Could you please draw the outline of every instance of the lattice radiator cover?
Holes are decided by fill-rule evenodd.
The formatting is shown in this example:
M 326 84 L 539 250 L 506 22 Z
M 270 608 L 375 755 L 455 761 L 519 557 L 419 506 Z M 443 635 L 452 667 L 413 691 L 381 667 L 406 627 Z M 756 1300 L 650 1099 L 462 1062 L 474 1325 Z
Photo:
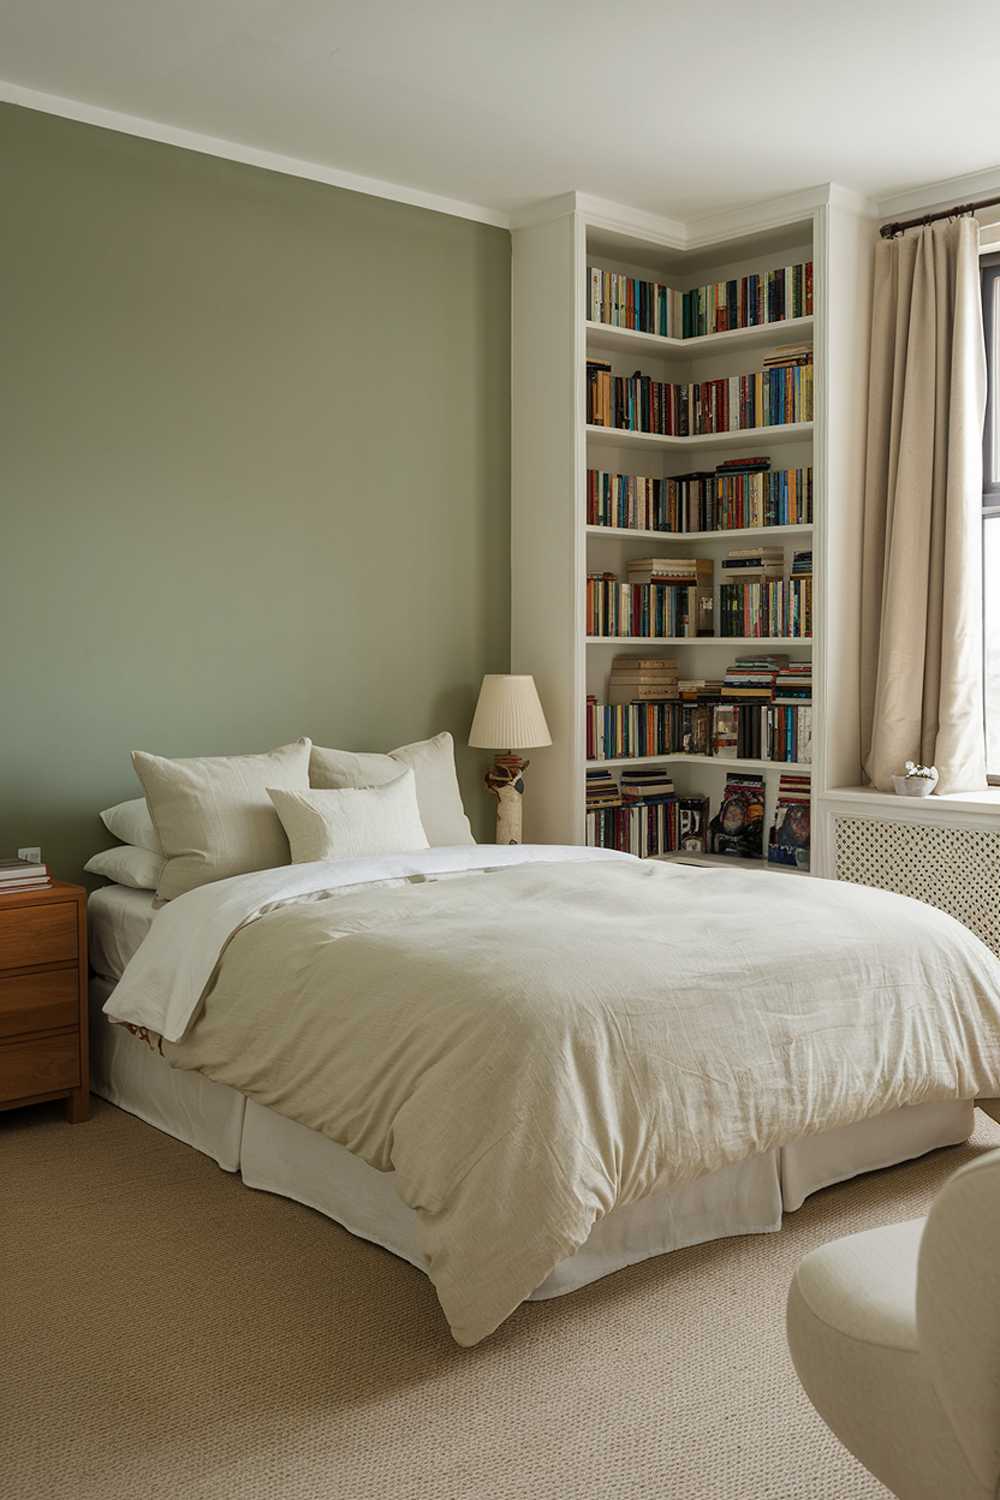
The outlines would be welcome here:
M 995 952 L 1000 953 L 1000 833 L 972 828 L 896 822 L 860 817 L 837 817 L 835 838 L 837 878 L 896 892 L 916 898 L 950 913 L 974 932 Z

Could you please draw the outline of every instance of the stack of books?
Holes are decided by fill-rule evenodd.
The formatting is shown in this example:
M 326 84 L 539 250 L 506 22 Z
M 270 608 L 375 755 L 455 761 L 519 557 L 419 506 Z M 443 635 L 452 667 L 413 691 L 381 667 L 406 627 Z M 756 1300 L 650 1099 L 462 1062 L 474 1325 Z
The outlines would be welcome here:
M 669 658 L 649 658 L 627 655 L 618 655 L 614 659 L 609 677 L 608 690 L 608 702 L 615 705 L 631 703 L 651 703 L 678 699 L 678 674 L 676 660 Z
M 620 785 L 623 805 L 628 805 L 638 802 L 672 797 L 674 793 L 673 779 L 664 770 L 655 768 L 636 768 L 622 773 Z
M 47 866 L 43 863 L 29 863 L 20 859 L 0 860 L 0 894 L 8 894 L 20 891 L 48 888 L 52 885 Z
M 621 793 L 618 783 L 609 771 L 596 769 L 586 771 L 586 807 L 588 813 L 607 808 L 615 808 L 621 806 Z
M 792 637 L 808 637 L 812 635 L 813 622 L 812 550 L 794 552 L 789 586 L 788 611 L 788 634 Z
M 721 679 L 688 678 L 678 680 L 678 693 L 682 702 L 703 702 L 718 699 L 721 695 L 723 683 Z
M 779 780 L 774 822 L 770 832 L 767 856 L 769 862 L 808 870 L 810 862 L 810 781 L 808 776 L 783 774 Z
M 665 336 L 686 338 L 772 323 L 809 315 L 813 312 L 813 261 L 807 261 L 702 286 L 682 293 L 662 284 L 595 267 L 588 268 L 588 318 L 595 322 Z
M 726 461 L 714 470 L 692 472 L 665 479 L 595 470 L 587 470 L 587 525 L 675 533 L 811 524 L 813 517 L 813 484 L 812 467 L 771 471 L 768 459 L 751 458 Z
M 721 562 L 721 582 L 758 580 L 764 577 L 782 577 L 784 568 L 784 552 L 781 546 L 765 546 L 761 545 L 730 550 Z
M 805 662 L 789 662 L 776 672 L 774 687 L 774 702 L 778 704 L 797 705 L 811 702 L 812 692 L 812 665 L 810 660 Z
M 713 589 L 698 584 L 644 583 L 621 582 L 613 572 L 587 574 L 585 619 L 587 635 L 614 638 L 655 638 L 712 636 Z
M 659 381 L 638 371 L 630 376 L 614 375 L 610 362 L 591 358 L 587 362 L 587 421 L 591 424 L 620 430 L 679 436 L 705 435 L 811 421 L 814 413 L 813 361 L 790 351 L 780 355 L 781 363 L 768 364 L 760 371 L 686 384 Z
M 788 657 L 784 654 L 741 655 L 727 668 L 723 685 L 723 696 L 730 702 L 773 702 L 775 685 L 778 673 L 788 667 Z

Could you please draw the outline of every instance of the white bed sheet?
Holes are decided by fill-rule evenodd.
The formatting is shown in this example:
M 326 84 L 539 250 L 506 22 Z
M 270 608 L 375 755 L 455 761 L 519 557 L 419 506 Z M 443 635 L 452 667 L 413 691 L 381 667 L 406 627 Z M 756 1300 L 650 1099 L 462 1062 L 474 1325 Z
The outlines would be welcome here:
M 93 1088 L 102 1097 L 215 1159 L 224 1169 L 240 1171 L 246 1185 L 299 1201 L 424 1270 L 416 1232 L 416 1214 L 398 1197 L 391 1174 L 379 1173 L 327 1138 L 196 1073 L 177 1070 L 125 1029 L 109 1022 L 101 1010 L 114 986 L 109 980 L 94 979 L 91 989 Z M 864 1172 L 892 1165 L 968 1139 L 973 1125 L 973 1104 L 968 1100 L 906 1108 L 758 1156 L 684 1186 L 617 1209 L 600 1222 L 578 1253 L 559 1264 L 532 1297 L 539 1300 L 572 1291 L 619 1269 L 673 1249 L 735 1235 L 780 1230 L 783 1211 L 796 1210 L 811 1193 Z
M 90 964 L 95 973 L 116 981 L 121 978 L 127 964 L 149 931 L 157 914 L 154 905 L 155 896 L 153 891 L 142 891 L 112 883 L 90 894 L 88 902 L 88 931 Z

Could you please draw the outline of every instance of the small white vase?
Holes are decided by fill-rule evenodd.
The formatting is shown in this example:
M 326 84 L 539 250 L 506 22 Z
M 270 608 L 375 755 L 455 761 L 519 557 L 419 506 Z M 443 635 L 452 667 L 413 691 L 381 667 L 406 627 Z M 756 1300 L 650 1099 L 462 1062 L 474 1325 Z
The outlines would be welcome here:
M 903 796 L 918 797 L 929 797 L 934 791 L 938 781 L 938 777 L 931 778 L 921 777 L 910 777 L 903 775 L 894 775 L 892 778 L 896 794 Z

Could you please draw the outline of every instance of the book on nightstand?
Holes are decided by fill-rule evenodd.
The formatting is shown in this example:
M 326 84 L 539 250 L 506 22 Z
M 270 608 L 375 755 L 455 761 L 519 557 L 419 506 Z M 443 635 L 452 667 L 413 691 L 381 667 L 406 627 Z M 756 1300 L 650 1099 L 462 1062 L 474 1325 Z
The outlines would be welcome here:
M 47 888 L 51 883 L 47 866 L 43 863 L 31 863 L 19 859 L 0 860 L 0 894 Z

